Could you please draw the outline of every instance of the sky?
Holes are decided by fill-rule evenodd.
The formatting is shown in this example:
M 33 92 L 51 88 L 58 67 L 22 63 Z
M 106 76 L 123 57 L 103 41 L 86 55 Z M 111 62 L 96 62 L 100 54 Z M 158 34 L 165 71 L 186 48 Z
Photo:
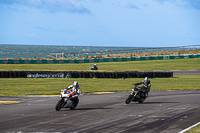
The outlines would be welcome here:
M 175 46 L 196 45 L 200 45 L 200 0 L 0 0 L 0 44 L 16 44 L 39 45 L 55 45 L 78 46 L 104 46 L 127 47 L 158 47 Z

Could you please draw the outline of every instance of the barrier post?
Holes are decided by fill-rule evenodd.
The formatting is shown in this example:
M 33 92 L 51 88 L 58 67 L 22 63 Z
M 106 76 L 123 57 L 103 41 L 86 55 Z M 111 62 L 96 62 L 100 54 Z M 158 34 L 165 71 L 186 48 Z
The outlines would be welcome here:
M 36 64 L 36 60 L 30 60 L 30 64 Z
M 48 64 L 47 60 L 42 60 L 42 64 Z
M 74 63 L 79 63 L 79 59 L 74 59 Z
M 19 60 L 19 64 L 25 64 L 25 60 Z
M 89 59 L 84 59 L 84 63 L 89 63 Z
M 69 63 L 69 60 L 68 59 L 64 59 L 64 63 Z
M 53 60 L 53 64 L 58 64 L 60 62 L 57 60 Z
M 118 58 L 113 58 L 113 62 L 118 62 Z
M 95 62 L 99 62 L 99 59 L 95 58 L 94 61 Z
M 14 60 L 12 60 L 8 59 L 8 64 L 14 64 Z
M 163 56 L 159 56 L 158 59 L 163 59 Z

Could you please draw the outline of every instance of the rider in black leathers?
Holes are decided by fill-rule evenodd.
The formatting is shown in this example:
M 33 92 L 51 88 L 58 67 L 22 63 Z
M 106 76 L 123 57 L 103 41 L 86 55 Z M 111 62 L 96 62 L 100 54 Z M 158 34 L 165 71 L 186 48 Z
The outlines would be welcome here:
M 134 85 L 138 85 L 143 84 L 142 91 L 144 89 L 146 93 L 146 97 L 148 97 L 148 92 L 149 94 L 150 88 L 151 86 L 150 81 L 148 77 L 145 77 L 144 80 L 139 83 L 135 83 Z

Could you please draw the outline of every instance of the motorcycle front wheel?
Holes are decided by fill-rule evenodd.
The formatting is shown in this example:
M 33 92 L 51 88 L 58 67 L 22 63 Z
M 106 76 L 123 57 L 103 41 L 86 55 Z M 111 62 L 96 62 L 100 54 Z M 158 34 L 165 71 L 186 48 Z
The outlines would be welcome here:
M 132 101 L 133 95 L 129 95 L 125 102 L 127 104 L 128 104 Z
M 61 109 L 64 102 L 64 99 L 60 99 L 57 103 L 55 107 L 55 110 L 58 111 Z

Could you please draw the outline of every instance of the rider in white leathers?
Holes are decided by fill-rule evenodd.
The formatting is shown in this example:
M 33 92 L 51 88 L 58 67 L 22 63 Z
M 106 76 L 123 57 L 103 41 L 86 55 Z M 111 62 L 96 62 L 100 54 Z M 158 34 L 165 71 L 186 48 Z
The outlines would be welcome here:
M 79 85 L 77 81 L 74 81 L 72 85 L 71 85 L 66 88 L 67 90 L 72 89 L 71 93 L 72 92 L 74 92 L 74 96 L 77 96 L 81 94 L 81 91 Z

